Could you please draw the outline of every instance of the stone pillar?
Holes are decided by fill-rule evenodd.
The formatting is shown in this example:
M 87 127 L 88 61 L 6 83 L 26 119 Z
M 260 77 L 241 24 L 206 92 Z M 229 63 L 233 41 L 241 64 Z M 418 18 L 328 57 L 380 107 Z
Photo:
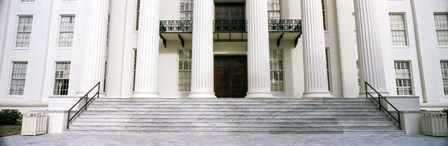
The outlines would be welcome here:
M 192 59 L 192 74 L 190 98 L 216 98 L 214 91 L 214 69 L 213 65 L 214 60 L 213 51 L 213 29 L 214 7 L 214 0 L 195 0 L 194 3 L 193 16 L 193 20 Z
M 82 76 L 79 90 L 77 95 L 82 95 L 89 91 L 91 88 L 99 82 L 103 83 L 105 67 L 105 54 L 107 39 L 109 7 L 109 0 L 90 0 L 89 3 L 89 15 L 87 28 L 86 33 L 86 39 L 84 51 L 84 55 L 82 69 Z
M 273 97 L 270 86 L 270 71 L 269 48 L 268 18 L 267 9 L 267 0 L 247 0 L 246 2 L 248 21 L 248 73 L 248 92 L 246 97 L 262 98 L 265 97 Z
M 139 28 L 138 33 L 137 56 L 136 68 L 135 91 L 131 97 L 136 98 L 160 98 L 158 91 L 157 86 L 158 83 L 157 78 L 158 66 L 159 44 L 160 39 L 159 36 L 159 0 L 141 0 L 140 3 Z
M 305 91 L 303 97 L 307 98 L 332 97 L 329 91 L 328 86 L 326 66 L 325 47 L 325 40 L 323 24 L 322 3 L 320 0 L 301 0 L 302 11 L 302 21 L 303 41 L 304 57 L 305 87 Z
M 380 14 L 379 5 L 382 1 L 372 0 L 354 0 L 355 13 L 356 23 L 356 27 L 358 46 L 358 58 L 360 65 L 361 81 L 366 81 L 383 94 L 388 94 L 386 83 L 382 53 L 382 47 L 380 35 L 380 19 L 377 19 L 378 15 Z M 360 96 L 364 96 L 365 92 L 364 83 L 361 83 L 362 87 L 360 92 Z

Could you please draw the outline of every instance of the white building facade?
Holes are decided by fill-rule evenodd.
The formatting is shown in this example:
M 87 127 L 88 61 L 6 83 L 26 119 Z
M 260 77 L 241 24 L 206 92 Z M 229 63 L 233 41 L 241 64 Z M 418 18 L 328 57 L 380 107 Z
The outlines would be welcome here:
M 393 96 L 419 96 L 423 107 L 442 107 L 448 105 L 448 0 L 321 0 L 127 0 L 2 0 L 0 6 L 0 107 L 45 108 L 50 97 L 79 97 L 100 81 L 104 98 L 211 98 L 234 97 L 259 98 L 273 97 L 278 98 L 307 98 L 322 97 L 349 98 L 364 97 L 364 81 L 369 82 L 382 93 Z

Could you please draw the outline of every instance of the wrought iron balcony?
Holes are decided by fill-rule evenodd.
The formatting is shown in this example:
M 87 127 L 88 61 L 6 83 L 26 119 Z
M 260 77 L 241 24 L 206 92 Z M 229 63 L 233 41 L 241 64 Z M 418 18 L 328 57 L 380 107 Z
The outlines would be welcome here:
M 297 32 L 301 33 L 301 20 L 299 19 L 270 19 L 268 23 L 268 27 L 270 32 Z
M 163 20 L 161 21 L 160 22 L 160 33 L 191 33 L 193 29 L 193 21 L 191 20 Z
M 247 25 L 246 20 L 215 20 L 214 25 L 214 32 L 217 33 L 234 32 L 238 32 L 243 33 L 247 32 Z

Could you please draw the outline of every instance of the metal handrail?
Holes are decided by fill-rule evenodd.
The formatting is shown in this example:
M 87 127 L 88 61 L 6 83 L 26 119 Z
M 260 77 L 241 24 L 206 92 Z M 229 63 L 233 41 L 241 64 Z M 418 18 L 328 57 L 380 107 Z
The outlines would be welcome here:
M 67 123 L 67 129 L 69 129 L 70 124 L 79 114 L 85 110 L 87 110 L 88 105 L 90 104 L 95 97 L 99 98 L 100 92 L 101 83 L 99 81 L 95 86 L 88 91 L 85 95 L 68 110 Z M 79 109 L 73 116 L 70 116 L 71 111 L 79 104 L 80 104 L 82 100 L 85 100 L 85 104 L 80 108 Z M 88 95 L 96 88 L 98 88 L 96 93 L 89 99 Z
M 380 111 L 382 110 L 386 112 L 393 120 L 397 122 L 399 126 L 399 130 L 402 130 L 401 126 L 401 122 L 400 113 L 398 109 L 393 105 L 383 96 L 371 85 L 367 82 L 365 82 L 365 86 L 366 98 L 370 98 L 369 97 L 379 105 L 379 109 Z M 389 112 L 381 103 L 382 99 L 383 100 L 394 109 L 397 113 L 397 117 L 396 117 Z M 368 88 L 372 89 L 378 96 L 378 100 L 374 98 L 374 96 L 368 92 Z

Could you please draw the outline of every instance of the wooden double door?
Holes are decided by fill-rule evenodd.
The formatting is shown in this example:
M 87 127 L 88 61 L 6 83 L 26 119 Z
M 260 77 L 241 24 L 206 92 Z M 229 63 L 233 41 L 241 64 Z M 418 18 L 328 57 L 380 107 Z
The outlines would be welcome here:
M 215 56 L 214 59 L 214 88 L 216 96 L 222 98 L 242 98 L 246 96 L 247 90 L 247 56 Z

